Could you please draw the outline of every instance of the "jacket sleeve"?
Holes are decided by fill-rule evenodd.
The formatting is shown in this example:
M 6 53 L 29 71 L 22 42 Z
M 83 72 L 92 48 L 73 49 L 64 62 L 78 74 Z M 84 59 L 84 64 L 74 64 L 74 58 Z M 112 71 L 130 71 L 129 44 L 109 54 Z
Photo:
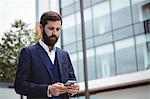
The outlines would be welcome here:
M 29 49 L 25 48 L 24 47 L 21 51 L 19 59 L 18 64 L 16 75 L 15 83 L 14 85 L 16 93 L 27 96 L 32 97 L 47 97 L 47 91 L 48 85 L 46 84 L 37 84 L 32 82 L 31 79 L 32 79 L 31 76 L 32 75 L 31 72 L 32 72 L 31 67 L 32 62 L 31 58 L 32 60 L 31 55 Z
M 68 53 L 67 52 L 68 64 L 69 69 L 68 67 L 69 71 L 68 69 L 69 73 L 69 80 L 76 80 L 76 79 L 73 67 L 71 61 L 71 60 Z

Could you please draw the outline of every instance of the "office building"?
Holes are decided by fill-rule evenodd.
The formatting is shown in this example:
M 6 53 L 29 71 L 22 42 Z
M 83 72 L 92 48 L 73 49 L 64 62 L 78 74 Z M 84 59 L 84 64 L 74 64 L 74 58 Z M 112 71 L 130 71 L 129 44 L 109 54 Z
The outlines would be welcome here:
M 87 60 L 88 76 L 89 83 L 90 99 L 124 99 L 128 96 L 128 99 L 150 99 L 150 45 L 150 0 L 83 0 L 84 8 L 84 20 L 85 28 Z M 61 47 L 69 52 L 75 71 L 77 79 L 80 84 L 81 88 L 77 98 L 84 98 L 84 74 L 82 42 L 81 21 L 80 4 L 80 0 L 57 0 L 58 10 L 61 14 L 63 19 L 62 31 L 61 36 Z M 50 6 L 54 4 L 50 3 L 51 0 L 38 0 L 35 2 L 38 2 L 37 8 L 43 7 L 47 7 L 47 9 L 51 10 L 48 6 L 42 5 L 46 3 L 38 3 L 40 2 L 46 2 Z M 40 8 L 37 12 L 37 20 L 39 17 Z

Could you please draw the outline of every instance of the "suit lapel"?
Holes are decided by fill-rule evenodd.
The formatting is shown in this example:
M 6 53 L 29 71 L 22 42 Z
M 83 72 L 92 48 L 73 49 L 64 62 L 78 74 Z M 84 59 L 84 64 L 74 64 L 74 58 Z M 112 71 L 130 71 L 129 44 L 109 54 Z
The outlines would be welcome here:
M 42 60 L 44 64 L 44 65 L 48 71 L 50 76 L 51 76 L 52 79 L 53 79 L 51 75 L 52 75 L 52 74 L 49 68 L 48 63 L 46 60 L 48 59 L 44 59 L 47 57 L 45 57 L 46 53 L 44 49 L 41 47 L 39 43 L 37 43 L 38 48 L 37 51 Z M 54 80 L 52 80 L 52 81 L 53 81 Z
M 65 57 L 63 57 L 62 53 L 60 51 L 57 47 L 56 50 L 57 51 L 57 59 L 58 59 L 59 69 L 60 71 L 61 80 L 62 80 L 62 82 L 64 82 L 65 83 L 66 82 L 66 78 L 67 76 L 66 75 L 67 72 L 65 71 L 66 68 L 65 67 L 67 67 L 67 66 L 63 67 L 64 59 Z M 64 68 L 65 68 L 65 69 Z

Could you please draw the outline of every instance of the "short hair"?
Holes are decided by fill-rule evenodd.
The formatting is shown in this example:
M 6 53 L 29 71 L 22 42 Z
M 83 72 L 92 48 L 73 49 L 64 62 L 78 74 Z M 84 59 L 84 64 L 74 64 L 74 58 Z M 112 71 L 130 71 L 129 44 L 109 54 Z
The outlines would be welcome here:
M 49 21 L 56 21 L 60 20 L 61 22 L 61 26 L 62 24 L 62 20 L 61 16 L 57 13 L 53 11 L 48 11 L 44 13 L 43 13 L 40 19 L 40 25 L 41 23 L 43 27 L 44 26 L 45 28 L 45 26 L 48 22 Z

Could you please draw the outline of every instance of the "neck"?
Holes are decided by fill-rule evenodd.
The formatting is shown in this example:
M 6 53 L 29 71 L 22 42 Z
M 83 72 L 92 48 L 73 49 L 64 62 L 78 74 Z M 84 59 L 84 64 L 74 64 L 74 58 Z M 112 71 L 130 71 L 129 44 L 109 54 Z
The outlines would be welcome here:
M 50 53 L 52 51 L 53 47 L 54 46 L 48 46 Z
M 48 47 L 50 52 L 51 50 L 52 52 L 52 50 L 54 46 L 50 46 L 45 43 Z M 44 42 L 44 39 L 41 40 Z

